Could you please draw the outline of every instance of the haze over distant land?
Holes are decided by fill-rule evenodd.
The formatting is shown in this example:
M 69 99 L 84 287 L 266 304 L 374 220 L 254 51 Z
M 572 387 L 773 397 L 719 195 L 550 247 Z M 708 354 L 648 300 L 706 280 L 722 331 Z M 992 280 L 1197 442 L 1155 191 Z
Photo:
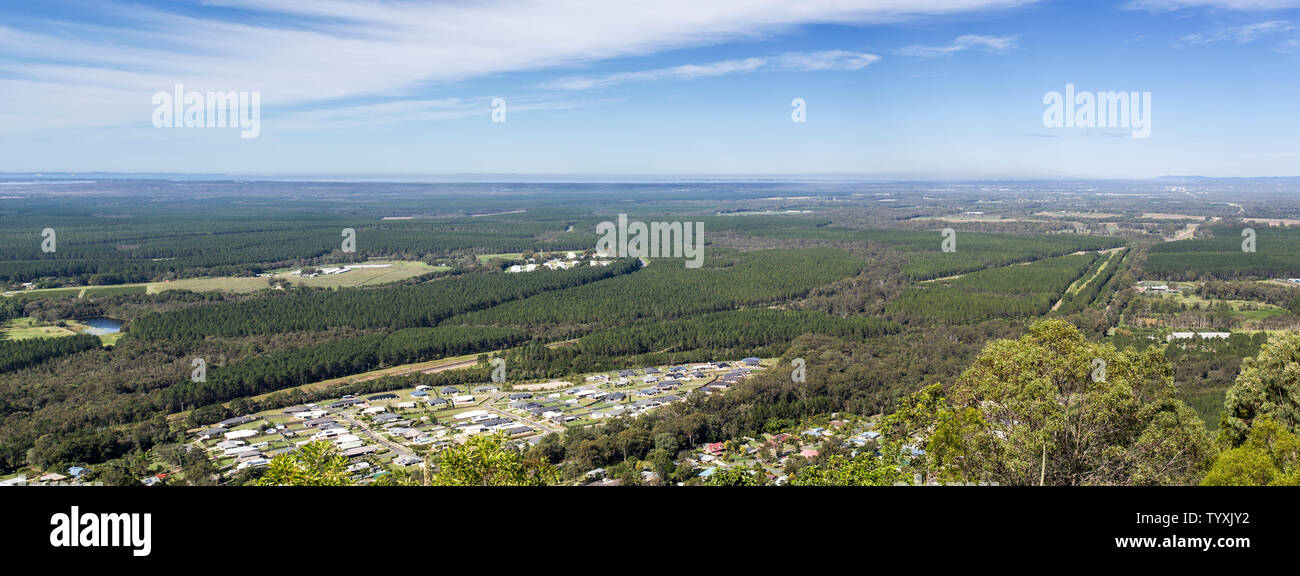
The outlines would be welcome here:
M 574 184 L 610 183 L 619 184 L 714 183 L 796 183 L 813 184 L 896 183 L 913 184 L 938 183 L 975 185 L 979 184 L 1052 182 L 1169 184 L 1259 183 L 1265 185 L 1300 185 L 1300 176 L 1234 177 L 1214 177 L 1191 175 L 1170 175 L 1148 178 L 1081 178 L 1053 176 L 945 177 L 935 175 L 839 174 L 505 174 L 270 174 L 60 172 L 0 172 L 0 186 L 53 185 L 64 183 L 88 184 L 97 181 L 164 180 L 180 182 L 382 183 L 479 184 L 503 183 Z

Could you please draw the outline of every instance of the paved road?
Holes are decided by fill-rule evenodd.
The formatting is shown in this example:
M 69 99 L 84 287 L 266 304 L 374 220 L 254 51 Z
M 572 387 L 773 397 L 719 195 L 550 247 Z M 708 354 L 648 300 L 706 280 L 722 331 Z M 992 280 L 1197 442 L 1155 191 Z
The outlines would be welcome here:
M 391 441 L 382 435 L 374 431 L 363 422 L 354 418 L 351 413 L 343 412 L 337 413 L 352 425 L 359 428 L 378 443 L 382 444 L 400 456 L 405 456 L 419 458 L 415 454 L 405 447 Z
M 483 408 L 491 411 L 501 416 L 521 421 L 534 427 L 543 429 L 549 432 L 556 433 L 563 432 L 563 428 L 554 426 L 554 425 L 507 412 L 497 408 L 493 405 L 500 399 L 507 395 L 504 393 L 496 393 L 488 401 L 480 405 Z

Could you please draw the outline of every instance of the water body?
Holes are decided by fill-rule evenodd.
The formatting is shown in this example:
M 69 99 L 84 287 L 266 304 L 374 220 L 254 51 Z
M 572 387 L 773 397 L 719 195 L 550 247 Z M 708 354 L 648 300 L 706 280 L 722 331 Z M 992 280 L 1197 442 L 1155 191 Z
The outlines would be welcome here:
M 80 321 L 89 328 L 82 332 L 86 334 L 99 335 L 106 335 L 120 332 L 124 322 L 121 320 L 104 317 L 91 318 Z

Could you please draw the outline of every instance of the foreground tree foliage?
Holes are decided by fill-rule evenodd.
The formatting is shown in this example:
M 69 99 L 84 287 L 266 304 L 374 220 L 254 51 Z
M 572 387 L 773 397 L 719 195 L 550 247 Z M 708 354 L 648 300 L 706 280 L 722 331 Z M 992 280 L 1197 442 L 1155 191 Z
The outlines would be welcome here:
M 896 446 L 887 446 L 879 450 L 879 454 L 862 454 L 852 457 L 837 455 L 829 457 L 825 463 L 805 466 L 790 478 L 789 484 L 795 486 L 888 486 L 912 483 L 912 475 L 905 470 L 905 463 L 900 449 Z
M 752 470 L 742 467 L 734 467 L 730 468 L 721 468 L 703 480 L 702 485 L 713 486 L 761 486 L 766 484 L 767 478 Z
M 1030 333 L 1016 340 L 999 340 L 989 344 L 971 367 L 946 391 L 936 384 L 913 395 L 884 423 L 888 439 L 922 449 L 911 463 L 931 481 L 992 482 L 1011 485 L 1158 484 L 1193 484 L 1200 480 L 1213 453 L 1212 443 L 1194 412 L 1174 397 L 1172 369 L 1159 349 L 1117 351 L 1113 346 L 1088 342 L 1075 327 L 1061 320 L 1046 320 L 1031 326 Z
M 264 474 L 256 481 L 256 485 L 267 486 L 349 486 L 355 483 L 347 469 L 349 465 L 348 458 L 339 453 L 330 442 L 311 442 L 300 447 L 296 450 L 276 456 L 268 465 Z
M 541 486 L 558 483 L 560 476 L 559 469 L 548 463 L 545 458 L 526 458 L 524 454 L 508 444 L 509 439 L 505 434 L 488 434 L 471 437 L 466 443 L 448 448 L 442 452 L 439 462 L 439 471 L 433 476 L 432 484 L 442 486 Z
M 1287 486 L 1300 486 L 1300 439 L 1278 423 L 1267 417 L 1262 417 L 1251 430 L 1241 446 L 1224 451 L 1214 463 L 1201 485 L 1211 486 L 1255 486 L 1264 485 Z
M 1228 390 L 1220 418 L 1220 440 L 1226 446 L 1240 446 L 1245 442 L 1255 421 L 1262 418 L 1269 418 L 1289 432 L 1295 433 L 1300 422 L 1300 333 L 1278 333 L 1270 336 L 1256 357 L 1243 360 L 1241 371 L 1232 387 Z

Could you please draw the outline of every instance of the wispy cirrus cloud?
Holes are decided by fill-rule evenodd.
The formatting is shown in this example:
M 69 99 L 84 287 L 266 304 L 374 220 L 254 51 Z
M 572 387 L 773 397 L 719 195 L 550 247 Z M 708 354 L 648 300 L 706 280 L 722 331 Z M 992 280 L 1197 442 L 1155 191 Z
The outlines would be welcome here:
M 134 4 L 104 3 L 86 9 L 113 17 L 81 20 L 11 19 L 0 26 L 0 132 L 77 124 L 90 126 L 148 121 L 149 95 L 179 82 L 194 90 L 259 90 L 265 107 L 309 105 L 378 97 L 401 100 L 420 99 L 433 87 L 506 74 L 587 66 L 612 59 L 647 56 L 663 51 L 766 38 L 813 24 L 872 25 L 926 17 L 1000 10 L 1033 3 L 1038 0 L 760 0 L 665 0 L 653 3 L 570 0 L 471 0 L 431 3 L 397 0 L 346 1 L 342 0 L 210 0 L 192 5 L 159 8 Z M 53 102 L 75 102 L 77 94 L 93 94 L 96 106 L 51 107 Z M 668 76 L 735 72 L 707 66 L 702 69 L 660 73 Z M 842 60 L 813 58 L 806 67 Z M 781 66 L 779 59 L 759 62 L 758 67 Z M 742 60 L 732 65 L 742 67 L 755 65 Z
M 1129 9 L 1156 11 L 1173 11 L 1190 8 L 1202 8 L 1241 11 L 1273 11 L 1300 7 L 1300 0 L 1133 0 L 1124 6 Z
M 1287 20 L 1272 20 L 1252 24 L 1224 27 L 1210 32 L 1190 34 L 1180 38 L 1180 43 L 1187 44 L 1207 44 L 1225 42 L 1229 42 L 1237 44 L 1246 44 L 1268 36 L 1292 31 L 1297 28 L 1293 23 Z
M 914 57 L 931 58 L 949 56 L 956 53 L 971 50 L 990 53 L 1001 54 L 1010 52 L 1016 49 L 1018 45 L 1016 38 L 1012 36 L 963 35 L 958 37 L 950 44 L 941 46 L 914 45 L 902 48 L 895 52 L 900 55 Z
M 330 106 L 321 108 L 286 112 L 277 123 L 277 127 L 289 130 L 313 130 L 323 126 L 356 128 L 374 126 L 405 125 L 478 116 L 488 118 L 492 111 L 492 96 L 479 96 L 470 98 L 453 97 L 449 98 L 400 100 L 345 106 Z M 611 103 L 612 99 L 569 99 L 522 97 L 509 100 L 507 111 L 511 114 L 524 112 L 570 110 Z
M 688 80 L 762 71 L 849 71 L 861 69 L 879 60 L 879 56 L 866 53 L 833 50 L 804 53 L 788 53 L 770 57 L 758 57 L 721 61 L 704 64 L 692 64 L 641 71 L 622 72 L 595 76 L 573 76 L 542 83 L 544 89 L 573 91 L 605 88 L 621 84 L 673 80 Z

